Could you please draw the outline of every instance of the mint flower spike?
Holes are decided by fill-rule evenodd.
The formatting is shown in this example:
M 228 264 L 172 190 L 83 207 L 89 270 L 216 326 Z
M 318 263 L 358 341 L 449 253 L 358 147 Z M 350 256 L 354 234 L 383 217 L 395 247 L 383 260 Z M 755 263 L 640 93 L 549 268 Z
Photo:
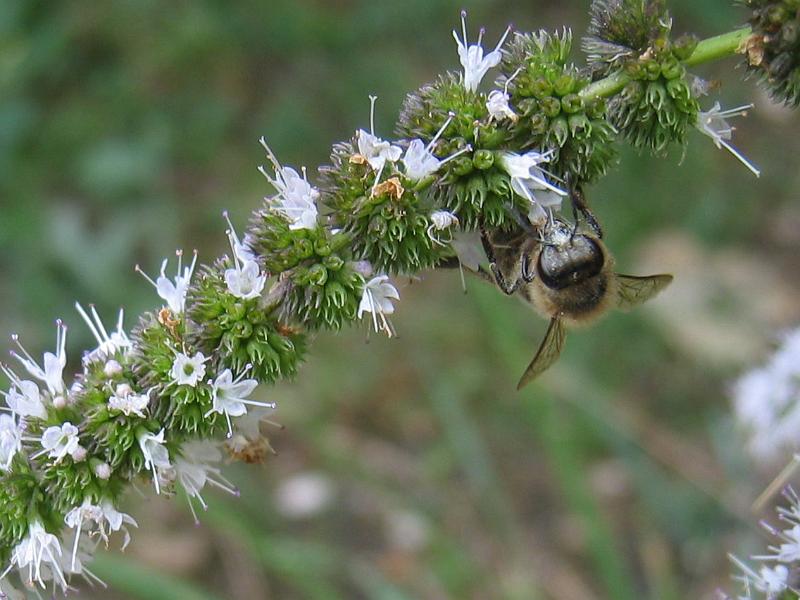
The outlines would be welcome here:
M 40 520 L 36 519 L 29 525 L 28 534 L 13 549 L 9 566 L 0 576 L 1 580 L 16 566 L 20 573 L 20 577 L 24 583 L 31 587 L 37 584 L 43 588 L 46 588 L 45 580 L 52 578 L 55 584 L 59 585 L 65 594 L 69 588 L 65 578 L 62 563 L 62 549 L 58 538 L 46 531 Z M 23 576 L 27 569 L 27 577 Z
M 266 200 L 270 208 L 281 214 L 289 220 L 289 228 L 293 230 L 300 229 L 315 229 L 317 222 L 318 213 L 316 202 L 320 195 L 319 191 L 308 183 L 305 166 L 301 168 L 302 177 L 293 168 L 281 166 L 274 154 L 267 144 L 265 138 L 261 136 L 260 141 L 265 150 L 274 170 L 274 178 L 270 176 L 264 166 L 258 166 L 259 170 L 277 192 L 277 196 Z
M 119 310 L 117 322 L 117 329 L 109 335 L 103 324 L 94 305 L 90 305 L 91 318 L 79 302 L 75 302 L 75 307 L 92 333 L 98 343 L 98 347 L 86 353 L 83 358 L 84 365 L 97 359 L 109 358 L 118 352 L 126 353 L 131 349 L 132 344 L 123 327 L 124 315 L 124 309 Z
M 732 144 L 728 143 L 735 128 L 729 125 L 726 119 L 731 117 L 746 116 L 749 109 L 753 108 L 753 103 L 726 110 L 721 110 L 720 102 L 715 102 L 711 110 L 698 112 L 696 127 L 704 134 L 711 138 L 717 148 L 725 148 L 757 177 L 760 177 L 760 170 L 740 153 Z
M 501 62 L 502 56 L 500 49 L 512 29 L 509 25 L 494 50 L 485 55 L 481 45 L 485 29 L 480 28 L 477 44 L 469 45 L 466 28 L 466 20 L 467 12 L 462 9 L 461 14 L 462 34 L 463 40 L 459 38 L 456 29 L 452 33 L 458 47 L 458 53 L 461 64 L 464 70 L 463 81 L 465 87 L 468 91 L 476 92 L 479 85 L 488 70 L 496 66 Z
M 392 300 L 399 300 L 400 296 L 395 286 L 390 282 L 387 275 L 377 275 L 365 283 L 357 315 L 360 320 L 365 312 L 371 313 L 375 332 L 383 331 L 390 338 L 397 335 L 394 328 L 386 316 L 393 314 L 395 309 Z
M 63 379 L 63 370 L 66 365 L 66 356 L 65 349 L 67 328 L 60 319 L 57 321 L 56 354 L 45 352 L 43 356 L 43 368 L 39 365 L 21 344 L 17 334 L 12 335 L 12 339 L 23 354 L 18 355 L 15 351 L 11 351 L 11 355 L 18 360 L 31 375 L 45 384 L 52 396 L 63 395 L 66 391 Z
M 468 144 L 453 154 L 443 159 L 437 158 L 431 151 L 434 146 L 455 117 L 455 113 L 450 112 L 446 121 L 426 146 L 421 139 L 415 139 L 410 142 L 402 159 L 406 177 L 413 181 L 423 180 L 437 171 L 445 164 L 461 155 L 472 151 L 472 146 Z
M 167 304 L 173 314 L 180 315 L 184 312 L 186 295 L 196 265 L 198 254 L 197 250 L 193 250 L 193 258 L 191 264 L 183 269 L 182 264 L 183 250 L 175 250 L 178 261 L 177 273 L 173 282 L 168 278 L 165 272 L 169 259 L 164 259 L 161 265 L 160 274 L 155 281 L 142 270 L 138 264 L 134 269 L 145 278 L 156 289 L 157 293 Z

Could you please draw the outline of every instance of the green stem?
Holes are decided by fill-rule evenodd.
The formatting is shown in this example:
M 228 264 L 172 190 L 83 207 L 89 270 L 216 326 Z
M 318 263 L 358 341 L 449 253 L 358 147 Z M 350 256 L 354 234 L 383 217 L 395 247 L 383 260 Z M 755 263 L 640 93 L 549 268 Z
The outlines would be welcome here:
M 748 26 L 700 41 L 691 56 L 683 62 L 689 67 L 719 59 L 735 54 L 740 48 L 742 44 L 751 34 L 751 28 Z M 631 78 L 623 71 L 618 71 L 603 79 L 596 81 L 580 91 L 580 96 L 585 99 L 611 96 L 621 91 Z

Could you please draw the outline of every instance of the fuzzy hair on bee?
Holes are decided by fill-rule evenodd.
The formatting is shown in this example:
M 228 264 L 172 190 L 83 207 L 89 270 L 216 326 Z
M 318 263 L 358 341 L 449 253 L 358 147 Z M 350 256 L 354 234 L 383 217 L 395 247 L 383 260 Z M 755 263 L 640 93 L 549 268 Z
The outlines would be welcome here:
M 481 240 L 489 265 L 489 272 L 480 266 L 475 273 L 496 286 L 507 295 L 517 295 L 550 323 L 542 343 L 519 381 L 517 388 L 521 389 L 550 367 L 558 358 L 565 342 L 567 328 L 593 323 L 612 309 L 628 310 L 654 297 L 672 281 L 672 274 L 659 274 L 640 277 L 616 273 L 614 257 L 602 240 L 602 231 L 593 216 L 587 219 L 590 226 L 587 230 L 559 218 L 551 218 L 538 228 L 521 219 L 519 226 L 509 230 L 481 228 Z

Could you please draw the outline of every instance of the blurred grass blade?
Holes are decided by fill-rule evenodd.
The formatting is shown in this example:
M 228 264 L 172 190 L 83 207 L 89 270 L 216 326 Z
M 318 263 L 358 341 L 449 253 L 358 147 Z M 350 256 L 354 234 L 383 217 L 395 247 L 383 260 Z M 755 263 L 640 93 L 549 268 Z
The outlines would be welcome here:
M 587 477 L 578 447 L 579 443 L 568 419 L 562 417 L 553 406 L 553 400 L 534 396 L 537 389 L 534 385 L 527 393 L 521 394 L 528 420 L 544 447 L 563 495 L 572 512 L 578 515 L 587 531 L 590 555 L 596 572 L 606 589 L 608 597 L 618 600 L 633 600 L 639 597 L 634 584 L 626 568 L 624 557 L 618 550 L 614 534 L 599 512 L 587 483 Z M 489 335 L 490 342 L 504 364 L 515 365 L 521 362 L 519 357 L 524 357 L 531 353 L 531 349 L 524 339 L 513 312 L 496 309 L 496 291 L 486 286 L 474 286 L 473 298 L 480 309 Z M 509 369 L 509 382 L 513 382 L 515 374 Z
M 100 553 L 93 560 L 90 567 L 93 572 L 116 591 L 122 591 L 135 598 L 141 598 L 145 600 L 223 600 L 222 598 L 175 577 L 160 572 L 152 568 L 139 564 L 132 560 L 118 554 L 106 553 Z M 104 593 L 102 597 L 111 597 Z

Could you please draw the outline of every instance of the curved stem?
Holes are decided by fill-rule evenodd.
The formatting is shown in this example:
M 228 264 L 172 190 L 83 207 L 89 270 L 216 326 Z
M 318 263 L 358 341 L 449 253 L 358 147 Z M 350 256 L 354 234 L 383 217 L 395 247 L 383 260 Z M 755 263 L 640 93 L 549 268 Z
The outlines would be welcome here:
M 722 34 L 700 41 L 691 56 L 683 62 L 687 66 L 692 66 L 726 57 L 739 52 L 743 43 L 751 34 L 751 28 L 749 26 Z M 586 99 L 611 96 L 621 91 L 631 78 L 623 71 L 618 71 L 605 78 L 592 83 L 579 92 L 580 96 Z

